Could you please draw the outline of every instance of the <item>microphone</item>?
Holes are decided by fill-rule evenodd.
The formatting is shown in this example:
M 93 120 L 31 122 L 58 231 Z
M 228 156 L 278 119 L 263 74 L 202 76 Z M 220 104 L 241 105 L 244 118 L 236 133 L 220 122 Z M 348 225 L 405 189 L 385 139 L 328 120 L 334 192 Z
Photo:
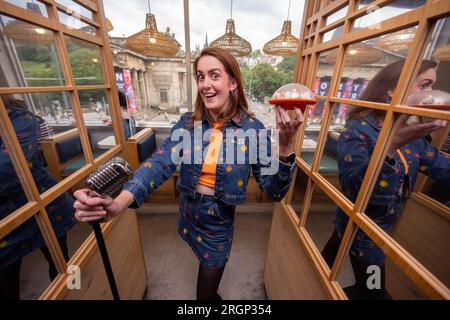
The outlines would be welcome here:
M 119 157 L 114 157 L 100 167 L 89 175 L 86 181 L 86 185 L 90 190 L 94 191 L 101 196 L 111 196 L 113 198 L 119 194 L 126 182 L 132 178 L 134 173 L 130 165 L 126 161 Z
M 93 195 L 104 197 L 109 195 L 113 198 L 118 195 L 127 181 L 133 177 L 133 171 L 130 165 L 126 161 L 119 157 L 114 157 L 90 174 L 86 180 L 86 186 L 92 191 Z M 99 223 L 104 221 L 105 219 L 95 221 L 91 222 L 92 227 L 95 235 L 106 273 L 114 300 L 120 300 L 119 294 L 108 254 L 104 239 Z

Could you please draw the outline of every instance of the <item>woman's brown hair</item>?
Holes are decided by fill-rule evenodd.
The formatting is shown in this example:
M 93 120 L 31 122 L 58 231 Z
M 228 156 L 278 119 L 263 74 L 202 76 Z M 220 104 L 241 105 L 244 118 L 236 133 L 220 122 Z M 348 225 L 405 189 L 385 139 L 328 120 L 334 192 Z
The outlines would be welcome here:
M 200 59 L 205 56 L 212 56 L 219 60 L 223 65 L 229 77 L 235 80 L 237 84 L 236 90 L 230 91 L 230 100 L 231 106 L 223 113 L 218 116 L 217 120 L 226 121 L 230 119 L 239 113 L 239 109 L 250 115 L 252 115 L 248 109 L 248 103 L 245 96 L 244 91 L 242 77 L 239 66 L 235 58 L 227 51 L 223 49 L 214 47 L 209 47 L 202 50 L 199 56 L 195 59 L 193 67 L 195 76 L 197 81 L 197 68 Z M 213 119 L 207 109 L 199 92 L 197 93 L 194 112 L 192 116 L 192 121 L 189 125 L 189 127 L 193 127 L 193 121 L 198 121 L 203 120 L 205 116 L 212 122 Z
M 376 74 L 374 78 L 371 79 L 363 93 L 358 98 L 358 100 L 385 103 L 389 103 L 390 99 L 387 91 L 394 91 L 396 87 L 405 62 L 405 60 L 401 59 L 390 64 L 385 67 Z M 378 118 L 382 118 L 386 114 L 384 110 L 371 109 L 359 107 L 353 107 L 347 117 L 347 121 L 357 119 L 363 118 L 369 114 L 373 114 Z M 420 68 L 418 74 L 421 74 L 430 69 L 436 68 L 437 64 L 435 61 L 427 60 L 423 60 Z

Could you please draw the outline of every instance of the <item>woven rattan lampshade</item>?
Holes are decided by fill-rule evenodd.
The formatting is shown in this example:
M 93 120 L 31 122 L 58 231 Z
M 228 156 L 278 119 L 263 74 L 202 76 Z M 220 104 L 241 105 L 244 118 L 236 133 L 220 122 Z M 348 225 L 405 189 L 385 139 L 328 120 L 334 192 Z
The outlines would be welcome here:
M 374 48 L 362 43 L 358 43 L 349 46 L 345 53 L 344 61 L 344 65 L 349 66 L 368 64 L 374 63 L 382 59 L 384 53 L 378 49 Z M 338 51 L 335 49 L 330 52 L 326 57 L 326 61 L 330 64 L 334 64 L 336 61 Z
M 407 29 L 398 31 L 381 37 L 377 44 L 382 49 L 390 51 L 398 51 L 407 50 L 414 39 L 416 31 L 416 27 L 412 27 Z
M 107 18 L 105 18 L 106 24 L 106 28 L 107 32 L 109 32 L 113 30 L 114 29 L 112 24 L 110 20 Z
M 50 44 L 55 44 L 55 38 L 54 33 L 50 30 L 17 20 L 9 23 L 4 27 L 4 34 L 13 40 L 29 43 Z
M 285 56 L 291 56 L 296 54 L 298 50 L 298 41 L 300 40 L 291 34 L 291 20 L 285 20 L 282 29 L 281 34 L 271 40 L 265 44 L 263 48 L 263 52 L 270 55 Z
M 450 60 L 450 44 L 447 44 L 447 45 L 436 49 L 433 54 L 432 57 L 439 60 Z
M 218 38 L 211 42 L 210 47 L 218 47 L 226 50 L 236 57 L 246 56 L 252 52 L 252 48 L 250 43 L 246 40 L 235 33 L 235 25 L 233 19 L 228 19 L 226 25 L 226 31 L 224 35 Z
M 158 32 L 155 17 L 152 13 L 146 13 L 146 28 L 143 30 L 127 38 L 125 45 L 129 49 L 142 54 L 150 56 L 159 57 L 168 57 L 176 55 L 178 51 L 178 47 L 175 41 L 174 41 L 161 32 Z
M 55 43 L 55 38 L 54 33 L 50 30 L 18 20 L 13 20 L 4 25 L 3 33 L 11 39 L 14 40 L 30 43 L 53 44 Z M 39 7 L 36 3 L 27 2 L 27 9 L 36 13 L 42 15 L 41 11 Z

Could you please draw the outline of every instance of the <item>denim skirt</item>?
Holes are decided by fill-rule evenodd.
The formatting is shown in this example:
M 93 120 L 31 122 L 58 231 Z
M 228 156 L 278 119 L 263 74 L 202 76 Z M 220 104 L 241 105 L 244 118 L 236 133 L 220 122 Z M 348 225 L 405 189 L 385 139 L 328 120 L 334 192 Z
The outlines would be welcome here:
M 226 204 L 218 200 L 213 196 L 209 196 L 197 193 L 192 197 L 181 191 L 179 201 L 179 208 L 178 233 L 190 246 L 204 268 L 213 269 L 220 268 L 225 265 L 229 258 L 233 238 L 235 206 Z

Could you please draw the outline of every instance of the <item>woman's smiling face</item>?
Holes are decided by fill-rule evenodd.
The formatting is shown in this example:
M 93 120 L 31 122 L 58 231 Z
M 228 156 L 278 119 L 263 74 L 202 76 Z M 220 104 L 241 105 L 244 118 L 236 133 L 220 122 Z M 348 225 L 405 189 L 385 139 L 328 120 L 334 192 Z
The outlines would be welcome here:
M 226 110 L 229 106 L 229 99 L 230 91 L 236 90 L 237 82 L 229 76 L 225 69 L 223 64 L 216 58 L 212 56 L 206 55 L 199 60 L 197 67 L 196 74 L 198 91 L 207 109 L 214 115 L 218 115 Z

